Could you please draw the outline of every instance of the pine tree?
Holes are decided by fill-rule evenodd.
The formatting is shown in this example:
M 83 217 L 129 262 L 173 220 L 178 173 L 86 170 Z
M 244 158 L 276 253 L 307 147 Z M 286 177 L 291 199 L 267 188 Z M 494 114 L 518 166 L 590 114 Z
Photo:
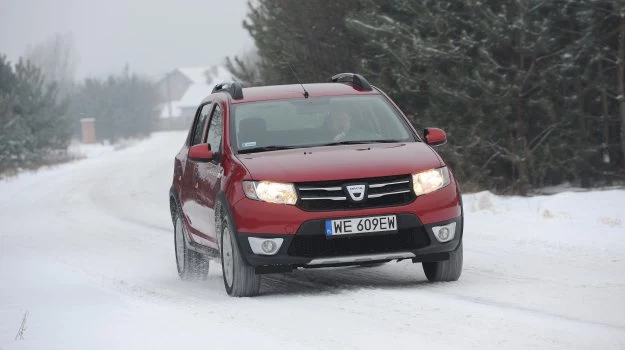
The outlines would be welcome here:
M 40 69 L 29 62 L 20 59 L 14 69 L 4 56 L 0 56 L 0 174 L 20 168 L 31 168 L 42 164 L 52 153 L 66 150 L 70 138 L 69 121 L 66 115 L 66 104 L 57 102 L 57 89 L 55 84 L 45 83 Z
M 292 63 L 303 81 L 320 81 L 335 72 L 345 70 L 362 72 L 369 80 L 389 94 L 418 126 L 441 126 L 447 131 L 450 143 L 440 150 L 452 164 L 462 183 L 496 191 L 526 194 L 532 188 L 572 181 L 586 186 L 605 184 L 625 174 L 622 169 L 625 164 L 625 6 L 625 0 L 566 0 L 550 1 L 530 0 L 507 2 L 496 0 L 364 0 L 332 4 L 324 1 L 294 2 L 275 0 L 262 0 L 251 6 L 245 25 L 257 44 L 262 84 L 296 82 L 286 63 Z M 230 61 L 237 64 L 242 76 L 251 76 L 249 66 L 241 61 Z
M 370 0 L 366 10 L 348 19 L 348 27 L 367 37 L 368 49 L 375 60 L 368 61 L 365 67 L 369 74 L 385 82 L 383 86 L 402 101 L 405 109 L 416 115 L 419 123 L 435 123 L 449 130 L 452 145 L 444 151 L 465 179 L 503 190 L 525 193 L 532 187 L 561 182 L 576 174 L 563 166 L 570 159 L 578 161 L 571 169 L 588 168 L 586 142 L 578 148 L 571 146 L 579 135 L 588 132 L 578 123 L 580 109 L 574 98 L 575 76 L 579 77 L 584 63 L 572 59 L 577 37 L 564 26 L 585 26 L 570 18 L 580 13 L 574 2 L 519 1 L 510 3 L 495 1 L 460 0 L 452 2 L 395 0 L 391 1 Z M 428 93 L 425 106 L 420 95 L 422 81 L 427 81 Z
M 120 74 L 110 76 L 106 79 L 89 78 L 77 87 L 77 92 L 72 98 L 70 112 L 75 121 L 75 125 L 79 125 L 79 120 L 83 118 L 95 118 L 96 124 L 96 139 L 101 140 L 108 140 L 116 143 L 119 139 L 148 136 L 152 130 L 154 119 L 156 114 L 157 96 L 152 82 L 133 73 L 127 68 Z
M 29 148 L 35 150 L 39 150 L 38 158 L 45 156 L 45 150 L 63 150 L 67 148 L 71 135 L 70 120 L 66 114 L 67 102 L 63 101 L 57 102 L 57 95 L 58 89 L 56 83 L 46 83 L 43 74 L 40 69 L 31 63 L 20 60 L 15 67 L 17 82 L 15 89 L 20 103 L 16 107 L 16 111 L 25 121 L 34 142 Z
M 360 47 L 358 42 L 345 26 L 345 18 L 349 12 L 359 10 L 359 2 L 355 0 L 332 1 L 328 0 L 295 1 L 285 0 L 260 0 L 254 3 L 249 2 L 248 18 L 242 23 L 254 40 L 260 57 L 259 68 L 261 76 L 258 80 L 264 84 L 278 84 L 293 83 L 297 82 L 289 66 L 290 64 L 303 82 L 315 82 L 326 81 L 334 74 L 348 71 L 359 71 Z M 234 64 L 230 64 L 230 68 L 235 68 L 234 74 L 244 78 L 249 68 L 240 58 L 239 60 L 244 66 L 237 69 Z M 236 63 L 237 57 L 230 61 Z

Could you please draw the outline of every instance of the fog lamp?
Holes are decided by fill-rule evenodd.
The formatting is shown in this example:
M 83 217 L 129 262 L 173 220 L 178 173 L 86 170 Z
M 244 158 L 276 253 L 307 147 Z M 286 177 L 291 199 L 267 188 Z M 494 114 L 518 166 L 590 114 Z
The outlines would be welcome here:
M 271 254 L 276 251 L 276 243 L 275 243 L 271 240 L 264 240 L 261 245 L 261 249 L 264 253 L 269 254 Z
M 432 227 L 433 232 L 436 238 L 439 242 L 447 242 L 451 240 L 455 237 L 456 222 L 453 222 L 448 224 L 440 226 L 436 226 Z
M 275 255 L 280 248 L 283 242 L 283 238 L 268 238 L 248 237 L 248 240 L 253 253 L 259 255 Z

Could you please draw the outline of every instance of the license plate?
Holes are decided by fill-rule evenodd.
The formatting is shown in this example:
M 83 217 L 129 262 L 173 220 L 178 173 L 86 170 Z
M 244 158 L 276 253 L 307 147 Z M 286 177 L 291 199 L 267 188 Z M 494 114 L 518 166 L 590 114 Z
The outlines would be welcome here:
M 326 220 L 326 237 L 334 236 L 355 234 L 377 232 L 397 232 L 397 220 L 395 215 L 388 215 L 386 216 L 381 216 L 358 218 L 352 218 L 332 220 Z

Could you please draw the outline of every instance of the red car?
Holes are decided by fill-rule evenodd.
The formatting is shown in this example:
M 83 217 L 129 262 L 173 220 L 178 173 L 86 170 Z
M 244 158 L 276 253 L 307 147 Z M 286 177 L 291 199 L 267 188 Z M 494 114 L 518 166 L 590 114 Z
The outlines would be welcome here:
M 354 265 L 375 265 L 394 260 L 410 259 L 421 263 L 429 281 L 456 281 L 461 275 L 463 256 L 462 242 L 463 214 L 460 191 L 451 170 L 433 148 L 446 142 L 446 135 L 441 129 L 425 128 L 423 140 L 405 116 L 389 97 L 359 74 L 343 73 L 334 77 L 327 83 L 242 88 L 238 83 L 219 84 L 200 105 L 184 145 L 175 158 L 173 181 L 170 191 L 170 206 L 174 229 L 175 252 L 178 274 L 184 279 L 207 276 L 210 259 L 220 257 L 225 290 L 231 296 L 251 296 L 259 293 L 261 274 L 287 272 L 294 269 Z

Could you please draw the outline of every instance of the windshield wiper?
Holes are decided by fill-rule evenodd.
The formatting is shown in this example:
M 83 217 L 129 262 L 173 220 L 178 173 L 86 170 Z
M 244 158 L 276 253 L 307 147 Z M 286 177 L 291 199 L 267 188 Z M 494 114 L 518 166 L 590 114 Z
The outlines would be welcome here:
M 301 146 L 297 146 L 275 145 L 268 145 L 270 146 L 266 146 L 253 148 L 241 150 L 238 151 L 239 154 L 252 153 L 280 150 L 290 149 L 301 148 Z
M 377 140 L 369 140 L 347 141 L 340 141 L 323 144 L 319 145 L 320 146 L 325 146 L 344 145 L 360 144 L 379 143 L 391 143 L 404 142 L 400 140 L 386 139 L 379 139 Z

